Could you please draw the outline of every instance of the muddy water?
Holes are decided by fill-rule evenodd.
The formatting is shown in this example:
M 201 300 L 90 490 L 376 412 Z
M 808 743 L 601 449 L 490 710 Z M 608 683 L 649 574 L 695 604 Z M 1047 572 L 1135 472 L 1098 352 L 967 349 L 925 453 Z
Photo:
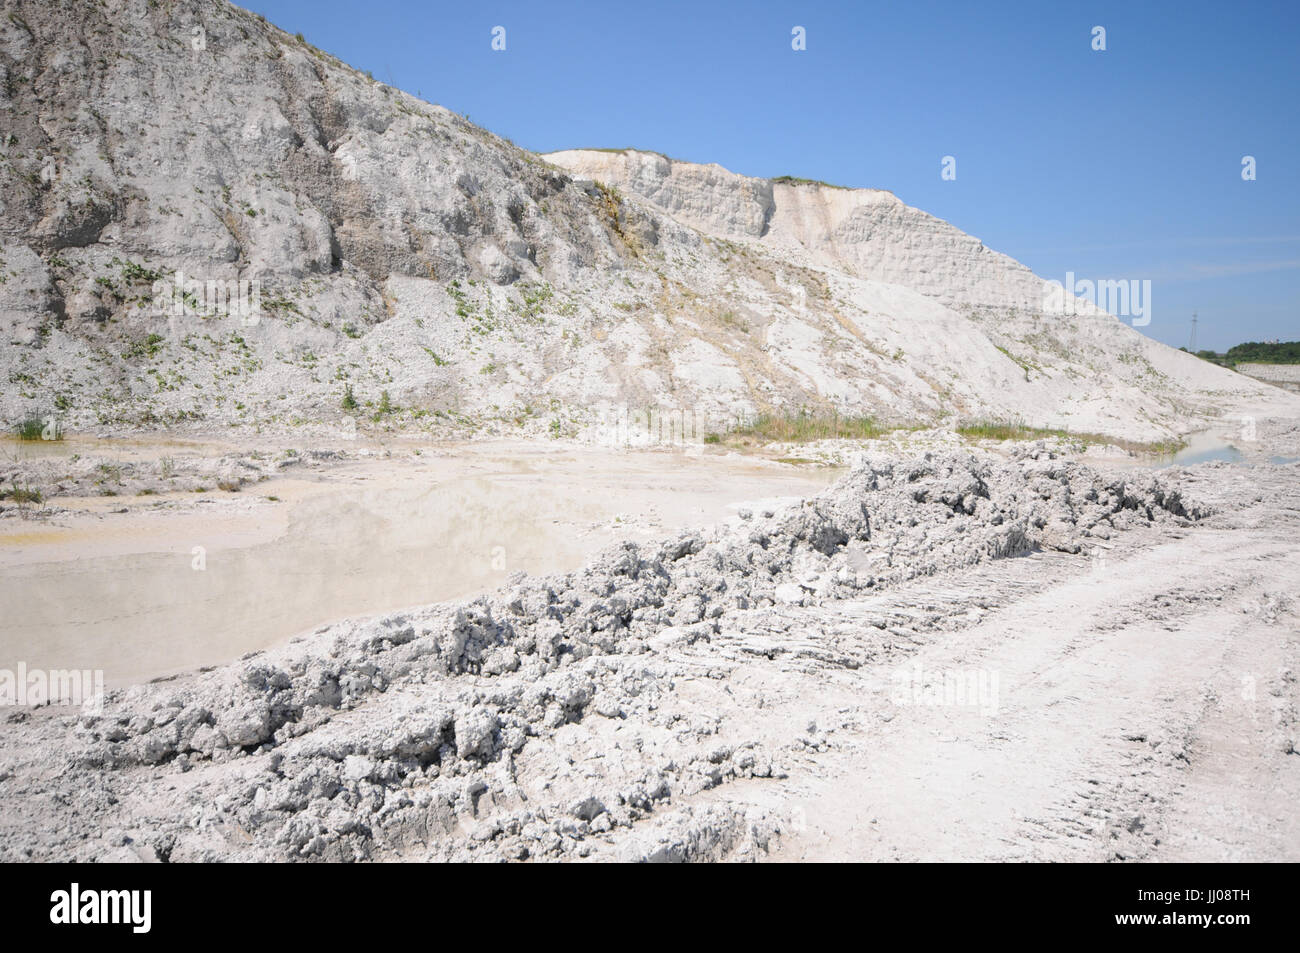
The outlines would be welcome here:
M 1164 469 L 1174 466 L 1193 466 L 1197 464 L 1216 462 L 1239 463 L 1246 459 L 1245 455 L 1225 436 L 1209 431 L 1204 431 L 1188 436 L 1186 445 L 1174 454 L 1133 456 L 1118 459 L 1096 458 L 1098 462 L 1122 468 L 1143 469 Z
M 680 526 L 710 523 L 733 514 L 735 501 L 813 493 L 837 475 L 834 471 L 798 470 L 734 458 L 590 451 L 556 453 L 486 451 L 349 465 L 325 474 L 322 484 L 291 480 L 262 483 L 254 492 L 227 496 L 196 512 L 191 501 L 180 509 L 97 514 L 55 526 L 8 527 L 0 539 L 0 667 L 102 669 L 110 687 L 231 660 L 330 621 L 470 595 L 498 586 L 516 569 L 535 574 L 573 569 L 602 547 L 621 540 L 651 538 Z
M 1187 446 L 1173 455 L 1154 464 L 1155 469 L 1161 469 L 1172 466 L 1191 466 L 1201 463 L 1219 462 L 1236 463 L 1242 462 L 1245 458 L 1238 448 L 1225 440 L 1212 434 L 1198 434 L 1189 439 Z

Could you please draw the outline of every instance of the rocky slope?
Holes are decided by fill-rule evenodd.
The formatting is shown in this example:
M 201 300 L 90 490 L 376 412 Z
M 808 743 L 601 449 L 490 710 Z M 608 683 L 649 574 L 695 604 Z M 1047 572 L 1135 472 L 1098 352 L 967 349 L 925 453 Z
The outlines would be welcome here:
M 589 433 L 617 406 L 693 413 L 699 431 L 719 430 L 754 412 L 834 409 L 906 422 L 993 416 L 1152 441 L 1188 425 L 1189 414 L 1220 414 L 1267 404 L 1277 413 L 1295 412 L 1293 398 L 1154 343 L 1107 315 L 1062 319 L 1035 310 L 1041 285 L 1025 268 L 887 193 L 768 182 L 637 153 L 532 155 L 444 110 L 374 81 L 247 12 L 221 2 L 127 0 L 4 0 L 0 26 L 0 201 L 0 418 L 57 417 L 67 429 L 258 427 L 355 433 L 357 427 L 562 435 Z M 222 300 L 218 282 L 257 282 L 257 309 L 246 315 Z

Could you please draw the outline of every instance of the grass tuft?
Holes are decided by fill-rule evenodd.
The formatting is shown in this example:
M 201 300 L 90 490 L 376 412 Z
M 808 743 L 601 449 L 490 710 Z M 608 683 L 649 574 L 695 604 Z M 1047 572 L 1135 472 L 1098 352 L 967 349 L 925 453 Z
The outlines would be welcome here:
M 27 487 L 21 487 L 15 482 L 10 490 L 0 489 L 0 500 L 7 500 L 19 504 L 41 504 L 44 496 L 38 490 Z
M 803 412 L 796 414 L 762 414 L 732 430 L 730 436 L 747 437 L 767 442 L 806 442 L 830 439 L 873 439 L 888 433 L 891 428 L 881 426 L 870 416 L 841 416 L 835 413 L 823 413 L 811 414 Z
M 30 416 L 20 421 L 16 428 L 18 439 L 25 441 L 34 441 L 41 440 L 44 426 L 40 418 L 35 416 Z
M 958 434 L 969 439 L 988 439 L 1002 441 L 1013 440 L 1020 441 L 1034 440 L 1052 437 L 1067 438 L 1074 436 L 1063 430 L 1032 427 L 1020 421 L 998 420 L 977 420 L 958 425 L 955 429 Z

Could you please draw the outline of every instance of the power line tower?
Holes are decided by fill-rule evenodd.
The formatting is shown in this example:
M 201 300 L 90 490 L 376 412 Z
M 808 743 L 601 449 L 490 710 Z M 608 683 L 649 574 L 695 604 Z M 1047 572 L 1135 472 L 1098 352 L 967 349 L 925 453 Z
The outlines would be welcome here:
M 1189 345 L 1188 349 L 1190 353 L 1196 354 L 1197 336 L 1197 324 L 1198 322 L 1197 313 L 1194 312 L 1192 317 L 1191 326 L 1191 331 Z

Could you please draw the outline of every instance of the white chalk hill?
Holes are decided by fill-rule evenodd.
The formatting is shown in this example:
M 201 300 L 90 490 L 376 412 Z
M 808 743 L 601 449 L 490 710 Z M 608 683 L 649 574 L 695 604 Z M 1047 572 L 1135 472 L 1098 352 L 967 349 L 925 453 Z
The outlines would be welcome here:
M 506 433 L 581 433 L 609 405 L 696 411 L 717 423 L 756 412 L 830 409 L 903 421 L 996 417 L 1151 440 L 1185 426 L 1190 413 L 1219 414 L 1296 399 L 1153 342 L 1112 317 L 1041 315 L 1042 282 L 1021 265 L 886 192 L 757 179 L 640 152 L 572 151 L 537 157 L 445 110 L 378 82 L 235 6 L 190 0 L 173 3 L 5 0 L 0 32 L 5 161 L 0 164 L 0 419 L 57 413 L 69 428 L 337 427 L 349 387 L 363 426 Z M 256 322 L 221 306 L 208 282 L 257 281 L 261 308 Z M 156 300 L 179 272 L 192 282 L 180 314 Z

